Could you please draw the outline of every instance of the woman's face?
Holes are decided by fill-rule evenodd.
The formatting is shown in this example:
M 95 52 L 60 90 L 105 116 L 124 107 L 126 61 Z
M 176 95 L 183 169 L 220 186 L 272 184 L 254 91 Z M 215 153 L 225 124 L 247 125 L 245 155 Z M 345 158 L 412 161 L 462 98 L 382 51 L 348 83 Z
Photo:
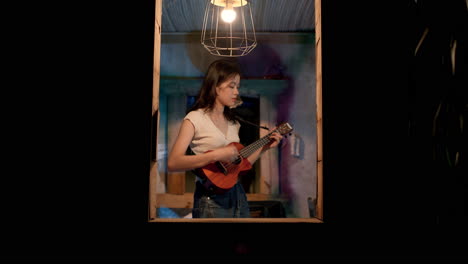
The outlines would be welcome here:
M 216 98 L 216 102 L 221 104 L 224 106 L 233 107 L 236 103 L 239 95 L 240 77 L 238 74 L 236 74 L 226 80 L 216 87 L 217 96 Z

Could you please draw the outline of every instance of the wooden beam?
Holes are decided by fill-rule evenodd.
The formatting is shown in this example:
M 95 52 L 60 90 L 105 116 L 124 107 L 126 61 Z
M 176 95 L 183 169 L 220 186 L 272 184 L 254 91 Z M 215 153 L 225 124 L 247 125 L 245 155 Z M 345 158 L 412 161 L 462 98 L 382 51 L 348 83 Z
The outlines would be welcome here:
M 154 42 L 153 75 L 152 100 L 152 116 L 159 115 L 159 84 L 160 66 L 160 58 L 161 36 L 161 27 L 162 5 L 162 0 L 156 0 L 155 5 L 155 27 Z M 157 176 L 157 162 L 150 160 L 150 166 L 149 193 L 148 216 L 149 220 L 156 218 L 156 212 L 155 208 L 156 200 Z M 157 137 L 150 140 L 151 144 L 158 144 Z M 158 122 L 155 128 L 157 132 L 159 129 L 159 124 Z M 159 117 L 157 119 L 159 123 L 159 121 Z
M 316 123 L 317 134 L 316 132 L 317 138 L 316 140 L 317 144 L 317 201 L 316 208 L 317 218 L 323 219 L 323 149 L 322 116 L 322 60 L 321 17 L 321 0 L 315 0 L 315 22 L 316 42 L 315 44 L 316 52 L 316 115 L 317 125 Z
M 171 208 L 192 208 L 193 206 L 193 193 L 185 193 L 178 195 L 179 194 L 163 193 L 159 193 L 161 194 L 157 194 L 157 199 L 156 208 L 164 207 Z
M 202 223 L 323 223 L 322 219 L 314 218 L 194 218 L 196 219 L 190 218 L 158 218 L 149 222 L 179 222 Z
M 260 169 L 259 178 L 257 182 L 259 189 L 259 193 L 264 194 L 279 194 L 279 173 L 278 148 L 272 148 L 262 154 L 257 162 L 260 162 Z M 277 114 L 274 97 L 270 95 L 260 96 L 260 125 L 269 127 L 270 129 L 274 128 L 276 124 Z M 259 133 L 260 133 L 259 137 L 261 138 L 267 135 L 270 131 L 260 129 Z
M 156 211 L 157 197 L 156 193 L 157 193 L 156 187 L 157 185 L 158 163 L 156 162 L 151 162 L 150 172 L 149 193 L 149 219 L 155 219 L 156 217 Z
M 162 5 L 162 0 L 156 0 L 155 5 L 155 29 L 154 40 L 153 75 L 153 89 L 152 102 L 153 114 L 158 110 L 159 106 L 160 71 L 160 61 L 161 39 L 161 27 Z
M 175 194 L 180 195 L 184 194 L 185 190 L 185 181 L 186 173 L 184 172 L 170 172 L 172 173 L 168 173 L 167 180 L 167 192 L 171 194 Z

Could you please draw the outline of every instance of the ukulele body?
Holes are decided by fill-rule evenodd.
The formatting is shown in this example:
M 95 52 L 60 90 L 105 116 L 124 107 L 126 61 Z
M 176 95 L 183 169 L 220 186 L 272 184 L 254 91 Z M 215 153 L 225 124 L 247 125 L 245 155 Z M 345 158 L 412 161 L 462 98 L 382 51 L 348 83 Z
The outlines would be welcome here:
M 239 156 L 240 160 L 237 162 L 232 163 L 218 162 L 211 163 L 201 168 L 196 169 L 195 171 L 198 176 L 203 179 L 203 185 L 208 189 L 216 193 L 223 193 L 227 191 L 233 187 L 237 183 L 238 179 L 239 173 L 243 171 L 250 170 L 252 166 L 248 159 Z M 232 142 L 227 146 L 232 145 L 238 149 L 238 152 L 245 147 L 241 144 L 236 142 Z

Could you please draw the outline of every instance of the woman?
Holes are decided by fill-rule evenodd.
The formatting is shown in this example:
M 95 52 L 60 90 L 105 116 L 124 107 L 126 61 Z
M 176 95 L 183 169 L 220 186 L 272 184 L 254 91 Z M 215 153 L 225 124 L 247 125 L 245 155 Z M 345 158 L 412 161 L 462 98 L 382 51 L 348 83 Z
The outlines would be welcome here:
M 240 125 L 231 111 L 236 105 L 239 98 L 240 70 L 237 64 L 226 59 L 221 59 L 213 62 L 209 66 L 194 106 L 189 110 L 182 123 L 176 140 L 168 157 L 168 171 L 184 171 L 197 169 L 218 161 L 230 164 L 238 160 L 239 154 L 238 149 L 230 143 L 240 141 L 238 133 Z M 204 183 L 205 179 L 197 176 L 194 197 L 194 204 L 192 214 L 192 218 L 206 218 L 210 217 L 219 218 L 232 218 L 251 217 L 245 191 L 239 182 L 235 183 L 233 187 L 223 193 L 215 192 L 205 187 Z M 278 132 L 272 132 L 270 143 L 257 150 L 247 157 L 248 163 L 253 164 L 263 152 L 278 145 L 282 137 Z M 188 146 L 195 155 L 186 155 Z

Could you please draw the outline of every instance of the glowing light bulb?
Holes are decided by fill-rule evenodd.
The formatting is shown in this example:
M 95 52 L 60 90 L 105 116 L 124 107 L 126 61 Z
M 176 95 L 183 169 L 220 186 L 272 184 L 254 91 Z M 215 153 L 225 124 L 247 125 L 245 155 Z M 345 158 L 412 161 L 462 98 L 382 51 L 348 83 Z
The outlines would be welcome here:
M 222 13 L 221 11 L 221 16 L 222 20 L 228 23 L 230 23 L 234 21 L 236 17 L 236 12 L 232 9 L 223 9 Z

